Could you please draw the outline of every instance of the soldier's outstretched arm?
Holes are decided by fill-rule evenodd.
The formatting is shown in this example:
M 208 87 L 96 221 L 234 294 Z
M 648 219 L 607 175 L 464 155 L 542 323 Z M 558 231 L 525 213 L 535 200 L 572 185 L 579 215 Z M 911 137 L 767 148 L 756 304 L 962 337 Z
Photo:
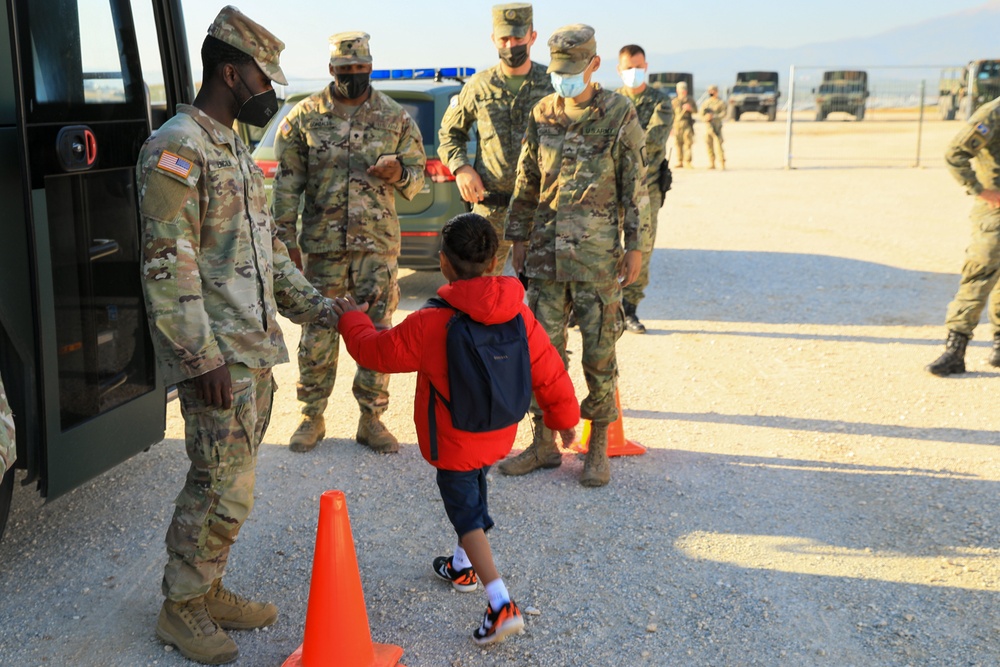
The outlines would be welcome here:
M 273 288 L 276 304 L 280 313 L 293 322 L 298 324 L 312 322 L 325 327 L 335 327 L 337 322 L 333 300 L 324 297 L 304 276 L 289 256 L 288 251 L 279 237 L 276 228 L 272 225 L 271 235 L 272 241 Z

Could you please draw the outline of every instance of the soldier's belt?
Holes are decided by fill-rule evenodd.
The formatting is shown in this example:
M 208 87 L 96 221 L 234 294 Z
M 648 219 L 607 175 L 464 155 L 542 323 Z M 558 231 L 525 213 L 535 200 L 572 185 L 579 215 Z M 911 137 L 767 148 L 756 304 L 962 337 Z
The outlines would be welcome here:
M 483 205 L 497 207 L 505 207 L 509 205 L 512 196 L 508 194 L 490 193 L 484 196 L 481 202 Z

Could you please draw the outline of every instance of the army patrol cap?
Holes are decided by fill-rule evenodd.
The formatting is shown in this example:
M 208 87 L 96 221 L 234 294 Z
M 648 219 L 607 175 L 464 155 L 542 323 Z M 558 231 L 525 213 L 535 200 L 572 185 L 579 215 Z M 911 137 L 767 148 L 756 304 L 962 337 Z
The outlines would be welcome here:
M 532 26 L 532 5 L 528 3 L 510 3 L 494 5 L 492 9 L 493 23 L 493 35 L 497 38 L 511 37 L 522 38 L 528 34 Z
M 287 85 L 287 80 L 279 65 L 279 57 L 286 44 L 266 29 L 246 16 L 235 7 L 230 5 L 221 10 L 208 30 L 209 35 L 251 56 L 255 62 L 270 80 L 283 85 Z
M 373 62 L 369 45 L 370 35 L 360 31 L 353 31 L 334 34 L 329 38 L 330 48 L 330 65 L 334 67 L 358 64 L 369 64 Z
M 676 89 L 680 89 L 687 90 L 688 88 L 687 84 L 685 81 L 681 81 L 676 84 Z
M 596 53 L 595 30 L 586 24 L 572 24 L 556 30 L 548 40 L 548 45 L 550 49 L 550 64 L 547 69 L 547 73 L 570 74 L 578 74 L 584 71 Z
M 719 88 L 716 84 L 712 84 L 708 86 L 707 90 L 709 93 L 714 92 L 718 92 Z

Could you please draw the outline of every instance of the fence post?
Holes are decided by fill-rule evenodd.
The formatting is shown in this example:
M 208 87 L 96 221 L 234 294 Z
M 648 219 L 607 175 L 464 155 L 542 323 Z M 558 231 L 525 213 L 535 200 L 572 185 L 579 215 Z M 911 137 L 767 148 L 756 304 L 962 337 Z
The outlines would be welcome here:
M 919 167 L 921 158 L 922 128 L 924 121 L 925 91 L 926 87 L 925 80 L 921 80 L 919 88 L 919 95 L 920 103 L 917 136 L 917 141 L 916 158 L 914 167 Z
M 793 64 L 790 68 L 789 78 L 788 101 L 786 123 L 786 148 L 785 169 L 792 169 L 792 131 L 794 111 L 795 87 L 795 67 Z

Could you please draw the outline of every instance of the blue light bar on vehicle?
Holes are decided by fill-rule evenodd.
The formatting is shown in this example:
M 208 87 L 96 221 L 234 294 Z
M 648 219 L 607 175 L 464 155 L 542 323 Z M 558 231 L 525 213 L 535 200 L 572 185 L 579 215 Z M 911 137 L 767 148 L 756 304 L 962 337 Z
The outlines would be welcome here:
M 386 69 L 372 70 L 370 78 L 374 80 L 412 80 L 468 77 L 477 71 L 472 67 L 453 67 L 449 68 L 395 69 Z

